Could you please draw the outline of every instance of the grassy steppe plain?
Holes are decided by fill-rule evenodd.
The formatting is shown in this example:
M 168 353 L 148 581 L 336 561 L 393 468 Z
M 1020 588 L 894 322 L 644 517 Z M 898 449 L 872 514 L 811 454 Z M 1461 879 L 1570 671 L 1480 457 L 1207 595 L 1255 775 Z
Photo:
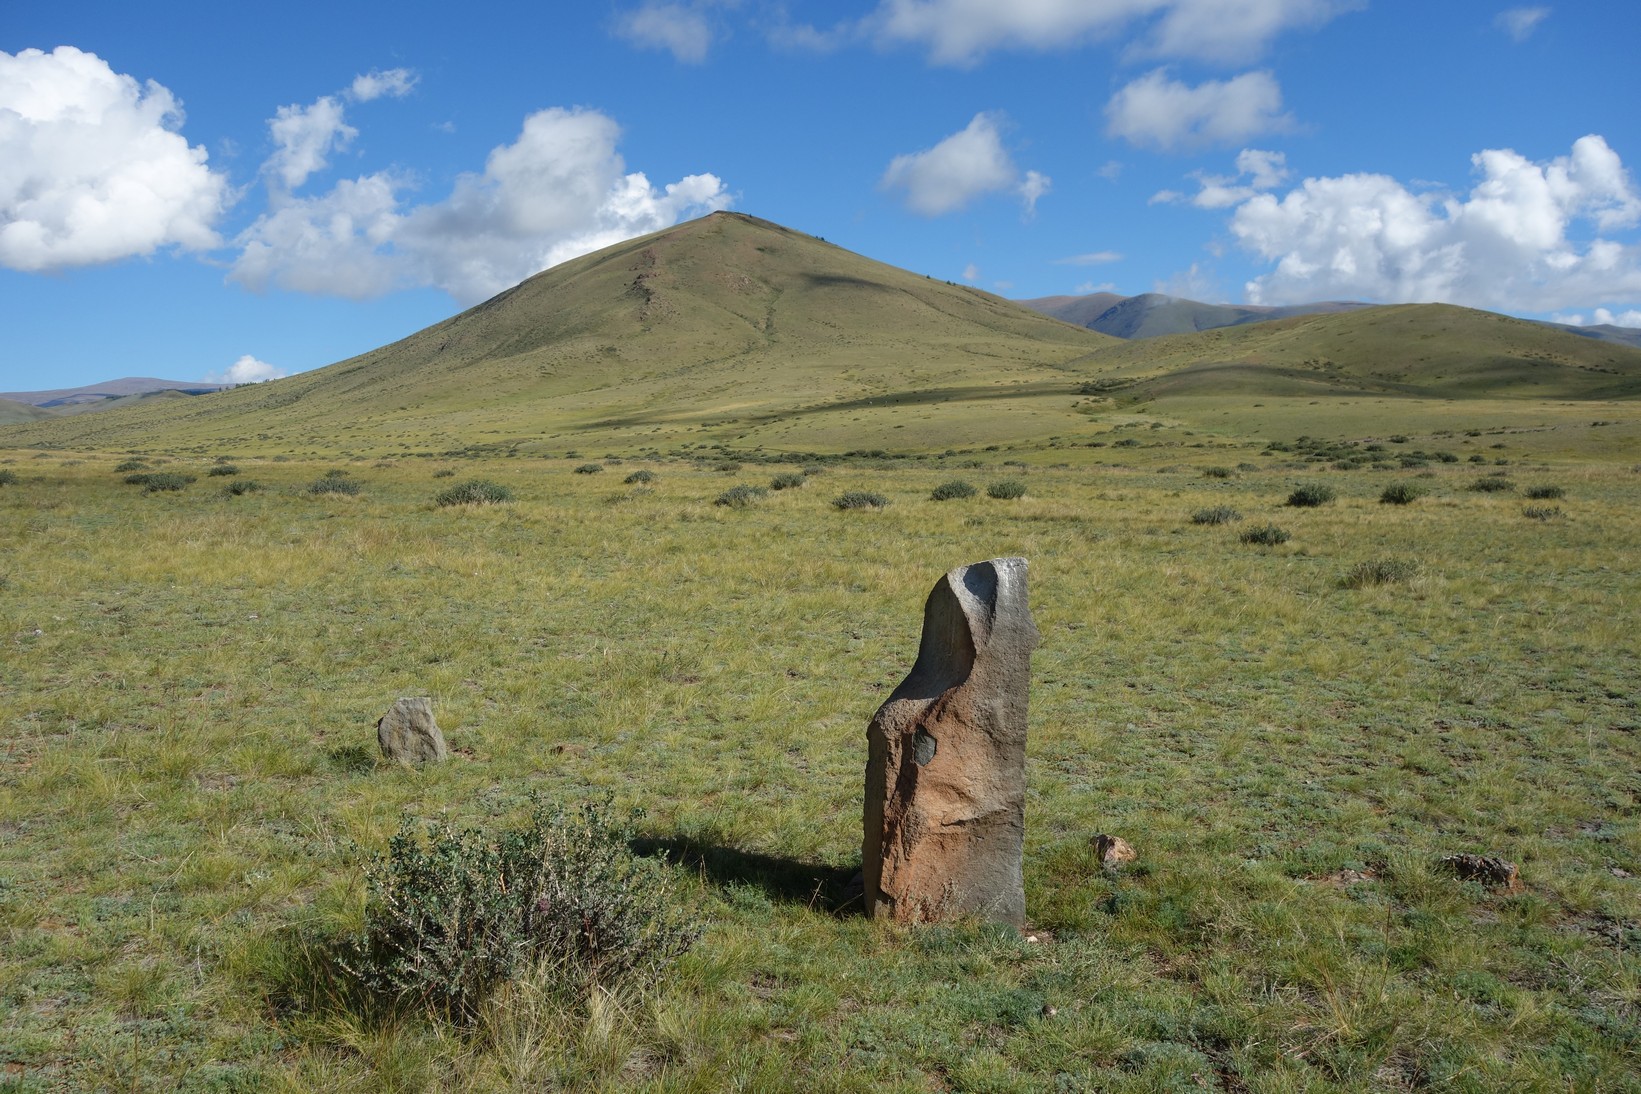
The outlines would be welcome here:
M 200 476 L 185 492 L 150 494 L 120 483 L 113 455 L 0 453 L 20 481 L 0 487 L 0 939 L 0 1090 L 1171 1090 L 1641 1090 L 1641 627 L 1641 475 L 1628 461 L 1543 459 L 1489 434 L 1465 442 L 1489 461 L 1385 472 L 1298 467 L 1287 454 L 1134 451 L 1134 466 L 1045 464 L 1094 454 L 1033 453 L 1030 467 L 841 464 L 741 511 L 711 505 L 722 489 L 793 468 L 628 461 L 579 475 L 576 460 L 237 461 L 263 491 L 226 498 L 204 455 L 163 465 Z M 361 923 L 361 864 L 408 816 L 490 824 L 517 817 L 534 791 L 568 802 L 602 794 L 648 809 L 643 834 L 690 849 L 678 871 L 708 930 L 664 981 L 573 1006 L 521 985 L 470 1035 L 414 1019 L 373 1022 L 301 984 L 317 941 Z M 911 664 L 926 591 L 949 566 L 1006 553 L 1028 556 L 1042 647 L 1034 658 L 1026 858 L 1027 902 L 1037 941 L 982 925 L 900 930 L 836 914 L 829 905 L 858 863 L 865 722 Z M 401 694 L 430 694 L 456 757 L 422 772 L 374 765 L 374 720 Z M 1441 874 L 1440 855 L 1493 851 L 1522 864 L 1525 892 L 1495 892 Z M 1493 470 L 1566 488 L 1559 519 L 1529 520 L 1521 492 L 1475 493 L 1468 484 Z M 436 509 L 436 490 L 471 476 L 507 485 L 518 501 L 488 508 Z M 1380 558 L 1416 562 L 1412 581 L 1348 590 L 1344 574 Z M 1121 874 L 1102 871 L 1089 842 L 1098 831 L 1126 836 L 1142 860 Z M 357 497 L 305 495 L 306 484 L 336 465 L 363 484 Z M 1340 500 L 1315 510 L 1282 507 L 1290 489 L 1315 480 L 1333 485 Z M 850 489 L 889 496 L 881 512 L 836 512 L 829 500 Z M 1278 548 L 1243 545 L 1237 533 L 1273 521 L 1293 534 Z M 1382 488 L 1411 478 L 1431 491 L 1410 506 L 1379 505 Z M 935 503 L 929 490 L 957 476 L 981 486 L 979 497 Z M 1028 484 L 1024 499 L 996 502 L 983 488 L 1006 476 Z M 1193 526 L 1191 512 L 1223 504 L 1243 522 Z M 1258 466 L 1221 480 L 1200 466 L 1243 460 Z M 659 476 L 645 489 L 621 483 L 640 466 Z

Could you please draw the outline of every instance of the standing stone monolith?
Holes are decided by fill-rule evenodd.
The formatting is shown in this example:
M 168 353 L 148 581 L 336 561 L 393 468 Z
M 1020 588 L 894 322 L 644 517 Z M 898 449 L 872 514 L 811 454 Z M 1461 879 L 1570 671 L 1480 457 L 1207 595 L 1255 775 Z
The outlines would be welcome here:
M 1040 638 L 1029 609 L 1025 558 L 1001 558 L 954 568 L 937 582 L 927 601 L 919 652 L 912 670 L 875 714 L 868 729 L 863 857 L 866 909 L 872 916 L 902 922 L 925 922 L 963 915 L 1021 925 L 1025 918 L 1022 865 L 1027 717 L 1030 656 Z
M 434 718 L 430 699 L 426 697 L 400 697 L 377 723 L 378 743 L 383 756 L 393 762 L 412 764 L 447 760 L 449 753 L 445 740 Z

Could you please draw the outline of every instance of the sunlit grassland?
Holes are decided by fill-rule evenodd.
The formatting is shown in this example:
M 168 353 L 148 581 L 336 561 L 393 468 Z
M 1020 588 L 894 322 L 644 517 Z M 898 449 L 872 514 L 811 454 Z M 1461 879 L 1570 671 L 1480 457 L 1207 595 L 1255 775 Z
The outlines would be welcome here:
M 1330 471 L 1246 446 L 1191 450 L 1177 426 L 1132 421 L 1133 448 L 1034 450 L 925 464 L 837 465 L 741 510 L 712 505 L 719 492 L 793 467 L 630 460 L 578 475 L 581 458 L 306 463 L 236 460 L 263 490 L 228 498 L 204 454 L 164 464 L 200 477 L 180 494 L 145 494 L 112 472 L 117 456 L 1 453 L 21 481 L 0 490 L 0 1089 L 382 1090 L 596 1088 L 695 1090 L 1640 1089 L 1641 1033 L 1641 862 L 1641 472 L 1601 449 L 1575 463 L 1554 454 L 1635 426 L 1591 427 L 1587 407 L 1547 432 L 1424 434 L 1408 442 L 1489 460 L 1431 466 L 1413 505 L 1379 505 L 1380 490 L 1422 471 Z M 643 806 L 642 834 L 688 851 L 680 867 L 709 929 L 667 980 L 577 1005 L 520 985 L 475 1033 L 358 1014 L 311 965 L 324 940 L 361 922 L 360 863 L 410 816 L 503 823 L 533 794 Z M 902 931 L 835 914 L 829 905 L 858 863 L 865 722 L 911 664 L 927 589 L 950 566 L 1007 553 L 1028 557 L 1038 628 L 1028 760 L 1027 903 L 1038 941 L 974 926 Z M 422 772 L 376 765 L 373 723 L 397 695 L 429 695 L 456 756 Z M 1525 893 L 1490 892 L 1442 874 L 1436 860 L 1456 851 L 1495 852 L 1521 864 Z M 1567 488 L 1558 520 L 1524 519 L 1522 495 L 1466 489 L 1493 470 Z M 506 485 L 518 500 L 489 507 L 435 507 L 439 467 Z M 1098 831 L 1120 833 L 1141 851 L 1137 868 L 1106 874 L 1088 842 Z M 1353 590 L 1340 581 L 1358 562 L 1415 562 L 1412 580 Z M 332 466 L 363 483 L 358 496 L 307 496 L 305 487 Z M 1330 483 L 1339 500 L 1305 511 L 1282 506 L 1296 484 Z M 884 511 L 836 512 L 830 499 L 852 489 L 888 495 Z M 1239 532 L 1271 522 L 1293 534 L 1277 548 L 1241 544 Z M 934 503 L 930 490 L 956 477 L 980 486 L 978 497 Z M 1222 504 L 1244 520 L 1196 527 L 1192 511 Z M 988 482 L 1023 479 L 1024 499 L 987 499 Z M 1208 479 L 1199 465 L 1242 461 L 1258 468 Z M 642 466 L 658 475 L 642 488 L 621 481 Z

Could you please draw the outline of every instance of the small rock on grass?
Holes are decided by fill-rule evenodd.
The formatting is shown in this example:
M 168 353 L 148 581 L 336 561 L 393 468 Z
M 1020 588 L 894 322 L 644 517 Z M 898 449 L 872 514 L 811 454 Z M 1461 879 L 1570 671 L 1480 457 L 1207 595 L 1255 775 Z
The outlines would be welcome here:
M 430 698 L 425 697 L 400 697 L 377 724 L 378 742 L 383 756 L 391 761 L 404 764 L 414 764 L 445 761 L 449 756 L 449 749 L 433 715 Z
M 1512 893 L 1524 890 L 1517 865 L 1494 855 L 1481 855 L 1464 853 L 1446 856 L 1441 860 L 1443 867 L 1461 880 L 1474 880 L 1490 888 L 1499 888 Z
M 1095 835 L 1092 842 L 1103 866 L 1110 868 L 1116 868 L 1136 860 L 1138 856 L 1134 848 L 1123 838 L 1108 834 L 1103 833 Z

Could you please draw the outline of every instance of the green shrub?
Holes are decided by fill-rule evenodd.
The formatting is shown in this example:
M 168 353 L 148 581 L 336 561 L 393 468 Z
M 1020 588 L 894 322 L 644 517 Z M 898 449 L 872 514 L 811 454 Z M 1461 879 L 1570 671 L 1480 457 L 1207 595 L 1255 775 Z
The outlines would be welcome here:
M 1137 447 L 1140 443 L 1138 439 L 1129 437 L 1112 442 L 1112 447 Z
M 310 483 L 307 489 L 308 494 L 316 496 L 327 495 L 355 496 L 361 492 L 361 484 L 344 476 L 346 472 L 327 472 L 325 476 Z
M 1486 463 L 1488 458 L 1479 453 L 1471 455 L 1468 459 L 1468 462 L 1473 463 Z
M 188 485 L 196 481 L 195 476 L 180 473 L 168 472 L 152 472 L 144 475 L 142 484 L 147 493 L 181 491 Z
M 212 466 L 207 472 L 208 477 L 222 477 L 235 476 L 239 474 L 240 470 L 236 465 L 229 463 L 223 463 Z
M 442 468 L 433 472 L 432 478 L 438 479 L 454 477 L 456 473 L 454 469 L 446 468 Z
M 1398 482 L 1386 487 L 1381 494 L 1379 500 L 1383 504 L 1406 505 L 1424 496 L 1427 492 L 1422 486 L 1409 482 Z
M 646 469 L 639 469 L 631 473 L 624 478 L 624 483 L 630 485 L 638 485 L 647 484 L 653 482 L 657 477 L 653 471 Z
M 714 501 L 714 505 L 739 509 L 749 507 L 764 498 L 768 492 L 765 488 L 748 484 L 739 484 L 721 493 Z
M 1378 559 L 1359 563 L 1346 573 L 1340 582 L 1344 588 L 1354 589 L 1410 581 L 1418 572 L 1417 565 L 1411 561 L 1395 559 Z
M 471 480 L 450 487 L 436 494 L 434 499 L 436 504 L 441 507 L 464 505 L 498 504 L 513 501 L 513 494 L 506 486 L 483 480 Z
M 976 488 L 968 482 L 960 480 L 954 480 L 938 485 L 930 494 L 932 500 L 939 501 L 972 498 L 977 494 Z
M 1210 508 L 1198 509 L 1190 515 L 1190 522 L 1195 525 L 1219 525 L 1236 522 L 1243 519 L 1242 514 L 1233 508 L 1223 505 Z
M 225 485 L 223 492 L 225 496 L 239 496 L 260 490 L 261 486 L 257 481 L 248 479 L 238 479 Z
M 1004 500 L 1013 500 L 1023 497 L 1027 491 L 1024 483 L 1017 480 L 1002 480 L 988 485 L 986 492 L 989 498 Z
M 1559 506 L 1526 506 L 1523 510 L 1523 514 L 1526 518 L 1542 521 L 1552 520 L 1558 518 L 1563 514 Z
M 574 468 L 574 472 L 578 474 L 592 474 L 601 473 L 604 469 L 602 464 L 596 463 L 583 463 Z
M 1204 477 L 1216 479 L 1228 479 L 1234 476 L 1233 468 L 1218 465 L 1214 466 L 1205 467 L 1202 472 Z
M 0 486 L 7 485 L 15 485 L 20 481 L 16 473 L 8 469 L 0 470 Z
M 148 469 L 150 465 L 142 460 L 134 459 L 129 459 L 121 462 L 114 467 L 113 471 L 117 473 L 122 473 L 140 471 Z
M 1318 507 L 1334 500 L 1337 494 L 1332 487 L 1324 484 L 1305 484 L 1290 493 L 1286 503 L 1289 507 Z
M 1528 487 L 1524 492 L 1524 496 L 1530 499 L 1542 500 L 1563 499 L 1566 495 L 1566 490 L 1562 486 L 1551 484 L 1541 484 Z
M 714 464 L 711 470 L 724 473 L 734 473 L 740 471 L 742 467 L 741 463 L 734 461 L 724 461 Z
M 1274 546 L 1287 542 L 1291 537 L 1290 533 L 1272 524 L 1268 524 L 1262 527 L 1249 529 L 1242 532 L 1239 538 L 1242 543 L 1247 544 L 1266 546 Z
M 801 487 L 805 484 L 805 477 L 802 473 L 788 472 L 778 474 L 773 477 L 770 484 L 770 488 L 777 491 Z
M 1506 492 L 1515 490 L 1515 483 L 1506 477 L 1494 474 L 1477 480 L 1470 485 L 1469 489 L 1478 492 Z
M 867 509 L 880 510 L 890 504 L 889 499 L 880 494 L 860 491 L 849 491 L 834 499 L 832 503 L 834 507 L 840 510 L 850 510 Z
M 342 965 L 368 990 L 397 999 L 408 998 L 450 1018 L 470 1018 L 498 986 L 531 970 L 543 970 L 568 989 L 584 993 L 635 975 L 654 975 L 693 944 L 701 931 L 679 900 L 667 870 L 657 862 L 636 857 L 630 849 L 631 822 L 612 819 L 609 804 L 583 804 L 577 810 L 550 809 L 538 798 L 524 827 L 499 833 L 430 823 L 423 829 L 409 822 L 392 838 L 386 855 L 367 865 L 365 929 L 344 948 Z

